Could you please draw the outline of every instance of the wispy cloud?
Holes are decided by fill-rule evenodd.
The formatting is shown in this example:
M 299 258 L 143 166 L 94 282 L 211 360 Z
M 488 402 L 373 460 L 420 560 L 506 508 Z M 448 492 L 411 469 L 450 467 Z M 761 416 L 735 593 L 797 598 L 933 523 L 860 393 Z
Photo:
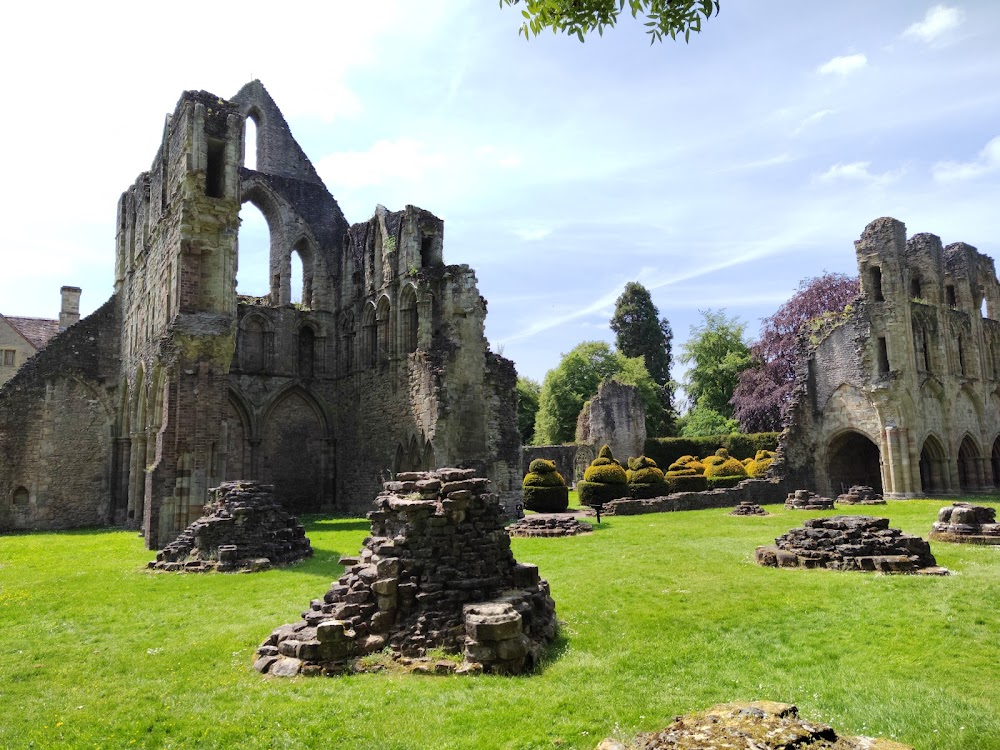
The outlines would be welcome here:
M 797 136 L 804 130 L 809 127 L 818 123 L 822 120 L 835 112 L 833 109 L 824 109 L 811 114 L 803 119 L 795 129 L 792 134 Z
M 904 38 L 914 38 L 929 44 L 940 44 L 956 29 L 961 25 L 964 19 L 964 12 L 959 8 L 936 5 L 928 10 L 923 20 L 913 23 L 903 33 Z
M 942 182 L 952 182 L 973 179 L 1000 170 L 1000 136 L 992 138 L 979 153 L 975 160 L 968 162 L 945 161 L 935 164 L 932 170 L 935 180 Z
M 782 153 L 774 156 L 724 167 L 713 172 L 715 174 L 737 171 L 741 171 L 762 169 L 787 163 L 793 161 L 794 157 L 787 153 Z
M 816 178 L 816 182 L 827 183 L 844 181 L 874 184 L 884 184 L 895 180 L 902 174 L 902 170 L 879 173 L 871 172 L 871 161 L 859 161 L 848 163 L 836 163 Z
M 843 78 L 866 67 L 868 61 L 866 55 L 861 53 L 851 55 L 835 57 L 818 67 L 817 72 L 824 75 L 835 75 Z

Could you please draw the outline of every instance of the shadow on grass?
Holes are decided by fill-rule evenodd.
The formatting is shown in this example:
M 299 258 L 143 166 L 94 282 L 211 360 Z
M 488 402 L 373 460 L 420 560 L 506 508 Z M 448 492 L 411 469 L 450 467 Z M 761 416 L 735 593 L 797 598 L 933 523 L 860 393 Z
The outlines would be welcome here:
M 560 624 L 556 632 L 555 638 L 544 650 L 534 671 L 525 676 L 537 675 L 543 673 L 549 667 L 557 662 L 568 651 L 570 643 L 564 627 Z

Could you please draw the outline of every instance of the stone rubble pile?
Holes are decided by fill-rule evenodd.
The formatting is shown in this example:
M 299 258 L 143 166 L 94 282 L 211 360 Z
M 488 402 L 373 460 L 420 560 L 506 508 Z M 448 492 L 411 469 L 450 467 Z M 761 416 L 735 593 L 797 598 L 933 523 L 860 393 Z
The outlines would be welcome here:
M 927 542 L 920 538 L 889 527 L 889 519 L 864 516 L 835 516 L 807 520 L 800 526 L 775 539 L 776 545 L 757 547 L 755 554 L 756 562 L 761 565 L 777 567 L 826 568 L 840 570 L 873 571 L 888 573 L 912 573 L 945 575 L 948 571 L 938 566 Z
M 252 481 L 238 480 L 223 483 L 210 491 L 214 499 L 205 506 L 205 514 L 185 529 L 176 540 L 157 553 L 156 560 L 148 563 L 149 569 L 189 572 L 260 570 L 274 565 L 291 564 L 312 555 L 311 545 L 296 517 L 285 512 L 273 496 L 273 487 Z
M 839 495 L 836 499 L 837 504 L 854 505 L 885 505 L 886 503 L 882 495 L 869 486 L 857 485 L 850 487 L 847 493 Z
M 742 501 L 727 515 L 736 516 L 764 516 L 768 515 L 767 511 L 758 504 L 751 501 Z
M 705 711 L 678 717 L 666 728 L 658 732 L 640 735 L 632 742 L 626 743 L 608 738 L 597 746 L 597 750 L 706 750 L 712 748 L 742 748 L 757 750 L 882 750 L 915 750 L 910 746 L 884 739 L 841 736 L 829 725 L 800 719 L 795 705 L 768 701 L 752 701 L 717 705 Z
M 941 508 L 938 515 L 938 521 L 933 524 L 929 538 L 938 541 L 992 545 L 1000 545 L 1000 524 L 996 524 L 996 510 L 989 507 L 973 505 L 965 502 L 955 502 L 950 506 Z
M 594 530 L 591 524 L 566 514 L 538 514 L 525 517 L 507 527 L 507 533 L 512 537 L 564 537 L 590 533 Z
M 784 503 L 784 507 L 789 510 L 834 510 L 834 502 L 832 499 L 820 496 L 810 491 L 800 489 L 788 494 Z
M 497 498 L 487 490 L 488 481 L 469 469 L 440 469 L 430 472 L 399 473 L 375 499 L 375 510 L 368 514 L 372 529 L 358 558 L 342 558 L 346 570 L 321 599 L 314 600 L 300 622 L 277 627 L 257 651 L 256 670 L 274 675 L 329 674 L 366 669 L 365 654 L 387 653 L 411 671 L 491 672 L 513 674 L 531 671 L 556 630 L 555 606 L 547 582 L 539 578 L 537 567 L 515 561 Z M 432 660 L 433 653 L 461 654 L 465 661 Z

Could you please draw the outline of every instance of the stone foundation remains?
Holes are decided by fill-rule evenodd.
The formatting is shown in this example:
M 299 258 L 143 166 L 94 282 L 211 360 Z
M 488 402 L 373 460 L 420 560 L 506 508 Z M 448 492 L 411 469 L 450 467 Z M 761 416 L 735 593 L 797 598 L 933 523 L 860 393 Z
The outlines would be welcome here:
M 992 508 L 961 502 L 956 502 L 949 506 L 941 508 L 938 515 L 938 521 L 933 524 L 929 538 L 936 541 L 990 545 L 1000 545 L 1000 524 L 996 524 L 996 511 Z
M 766 701 L 720 704 L 702 712 L 678 717 L 667 727 L 659 732 L 641 735 L 628 745 L 608 738 L 598 745 L 597 750 L 698 750 L 706 748 L 752 748 L 759 750 L 831 750 L 915 750 L 912 746 L 903 745 L 890 740 L 841 736 L 829 725 L 800 719 L 795 705 Z
M 839 495 L 836 499 L 837 504 L 852 505 L 885 505 L 886 503 L 881 493 L 877 492 L 871 486 L 858 485 L 850 487 L 847 493 Z
M 927 542 L 920 538 L 889 527 L 889 519 L 864 516 L 836 516 L 806 520 L 802 527 L 796 528 L 777 538 L 775 546 L 761 546 L 756 549 L 755 560 L 760 565 L 775 567 L 825 568 L 839 570 L 872 571 L 887 573 L 948 574 L 947 570 L 938 566 Z
M 756 503 L 748 501 L 744 501 L 739 503 L 735 509 L 731 511 L 728 515 L 735 516 L 763 516 L 770 515 L 761 506 Z
M 285 512 L 275 499 L 272 486 L 249 481 L 232 481 L 212 489 L 213 501 L 205 506 L 205 514 L 185 529 L 176 540 L 157 553 L 156 560 L 147 564 L 150 569 L 189 572 L 259 570 L 278 564 L 291 564 L 312 555 L 312 549 L 303 527 L 295 517 Z
M 589 533 L 593 532 L 593 526 L 589 523 L 580 520 L 569 514 L 537 514 L 526 517 L 507 527 L 507 533 L 512 537 L 565 537 Z
M 834 501 L 829 498 L 820 496 L 810 491 L 798 489 L 788 494 L 784 504 L 786 509 L 791 510 L 834 510 Z
M 363 656 L 387 649 L 413 667 L 412 658 L 427 660 L 424 671 L 436 671 L 442 660 L 431 661 L 432 651 L 464 655 L 464 663 L 454 671 L 514 674 L 531 671 L 556 630 L 555 606 L 546 581 L 539 579 L 537 566 L 516 563 L 496 497 L 487 491 L 488 479 L 474 476 L 474 469 L 441 469 L 431 472 L 400 472 L 375 500 L 376 509 L 368 514 L 372 530 L 359 557 L 342 559 L 347 569 L 321 599 L 314 600 L 300 622 L 279 627 L 260 646 L 254 666 L 259 671 L 279 676 L 340 673 L 348 669 L 365 670 Z

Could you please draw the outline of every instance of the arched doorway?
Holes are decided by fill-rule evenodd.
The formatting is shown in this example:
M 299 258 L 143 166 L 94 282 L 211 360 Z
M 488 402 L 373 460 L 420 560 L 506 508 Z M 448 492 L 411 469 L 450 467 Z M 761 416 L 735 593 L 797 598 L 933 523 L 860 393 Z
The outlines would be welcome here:
M 940 441 L 935 436 L 931 435 L 925 439 L 921 452 L 919 466 L 921 485 L 921 492 L 926 495 L 948 492 L 947 461 L 947 455 Z
M 981 471 L 980 453 L 978 447 L 968 434 L 963 440 L 960 446 L 957 458 L 959 487 L 963 491 L 975 491 L 983 486 Z
M 992 449 L 991 461 L 993 484 L 996 487 L 1000 487 L 1000 435 L 994 442 Z
M 882 493 L 880 454 L 877 445 L 861 433 L 854 431 L 848 431 L 836 437 L 831 441 L 828 451 L 828 475 L 834 492 L 846 492 L 852 485 L 862 485 L 871 486 L 877 492 Z

